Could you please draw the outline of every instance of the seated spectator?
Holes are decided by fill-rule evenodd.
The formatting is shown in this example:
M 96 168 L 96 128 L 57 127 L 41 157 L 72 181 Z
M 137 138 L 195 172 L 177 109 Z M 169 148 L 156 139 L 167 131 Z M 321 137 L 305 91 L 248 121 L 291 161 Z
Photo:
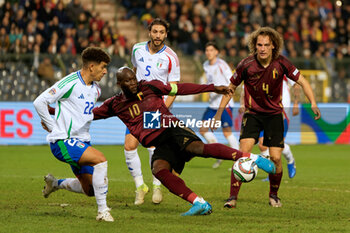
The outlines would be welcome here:
M 188 54 L 191 55 L 199 56 L 203 54 L 203 52 L 204 48 L 202 43 L 198 32 L 193 32 L 191 36 L 191 39 L 188 44 L 189 44 L 188 49 Z
M 37 73 L 40 78 L 49 82 L 50 86 L 54 84 L 57 80 L 54 77 L 54 68 L 52 62 L 51 64 L 51 60 L 49 57 L 45 57 L 41 63 L 40 63 L 38 68 Z
M 67 5 L 66 9 L 65 7 L 67 13 L 66 13 L 71 22 L 73 22 L 76 26 L 76 24 L 78 20 L 79 15 L 85 11 L 81 5 L 81 1 L 79 0 L 73 0 Z
M 5 27 L 1 27 L 0 30 L 0 54 L 2 54 L 7 53 L 10 46 L 10 40 L 9 36 L 6 31 Z

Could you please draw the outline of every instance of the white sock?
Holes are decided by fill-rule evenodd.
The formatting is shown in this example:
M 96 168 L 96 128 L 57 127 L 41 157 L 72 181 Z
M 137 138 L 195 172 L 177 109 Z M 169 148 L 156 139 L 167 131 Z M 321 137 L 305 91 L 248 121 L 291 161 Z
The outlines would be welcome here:
M 142 174 L 141 165 L 140 159 L 136 149 L 134 150 L 128 151 L 124 150 L 125 157 L 127 166 L 128 166 L 129 171 L 133 178 L 136 186 L 136 189 L 144 183 Z
M 197 202 L 197 201 L 201 203 L 205 203 L 205 201 L 202 197 L 198 197 L 198 195 L 193 202 L 193 203 Z
M 261 151 L 260 155 L 261 155 L 266 158 L 267 157 L 269 157 L 269 149 L 263 151 Z
M 107 170 L 108 164 L 107 166 L 107 161 L 105 161 L 94 166 L 94 170 L 92 178 L 92 184 L 94 189 L 94 193 L 98 207 L 98 211 L 101 212 L 105 211 L 108 207 L 107 208 L 106 198 L 108 190 L 108 185 Z
M 290 164 L 294 162 L 294 158 L 291 150 L 289 145 L 285 143 L 284 145 L 284 149 L 283 149 L 282 153 L 287 161 L 288 164 Z
M 80 181 L 76 178 L 67 178 L 65 179 L 60 179 L 59 178 L 57 187 L 60 189 L 64 189 L 73 192 L 80 193 L 84 193 L 84 192 L 81 185 Z
M 209 143 L 217 143 L 217 140 L 214 134 L 213 133 L 208 131 L 209 132 L 205 132 L 203 136 L 204 136 L 204 137 L 207 141 Z
M 228 136 L 227 139 L 230 146 L 231 147 L 238 150 L 239 148 L 239 144 L 237 138 L 232 134 Z
M 251 153 L 250 154 L 250 158 L 254 161 L 256 161 L 258 159 L 258 155 Z
M 152 157 L 155 149 L 154 147 L 153 147 L 151 148 L 147 148 L 147 149 L 149 153 L 149 162 L 151 168 Z M 153 178 L 153 185 L 155 185 L 160 186 L 161 184 L 161 182 L 153 175 L 152 174 Z

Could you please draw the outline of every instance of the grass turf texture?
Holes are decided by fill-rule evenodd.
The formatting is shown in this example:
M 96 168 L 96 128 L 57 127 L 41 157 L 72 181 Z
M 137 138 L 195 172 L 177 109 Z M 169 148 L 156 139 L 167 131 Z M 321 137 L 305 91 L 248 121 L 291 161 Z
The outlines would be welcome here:
M 50 172 L 58 178 L 73 177 L 69 166 L 55 159 L 51 154 L 48 146 L 0 146 L 0 232 L 157 232 L 304 232 L 350 232 L 350 176 L 349 169 L 350 159 L 350 146 L 336 145 L 311 145 L 309 146 L 291 146 L 297 162 L 297 176 L 289 180 L 284 160 L 284 174 L 279 194 L 283 204 L 283 208 L 273 208 L 268 206 L 268 183 L 260 181 L 267 176 L 261 169 L 255 180 L 248 184 L 243 184 L 236 209 L 223 209 L 224 199 L 229 197 L 229 175 L 228 168 L 233 164 L 225 160 L 220 168 L 213 170 L 211 166 L 215 160 L 196 158 L 187 164 L 182 176 L 188 186 L 198 194 L 203 196 L 213 207 L 213 213 L 208 216 L 181 217 L 180 213 L 187 211 L 190 207 L 186 202 L 172 194 L 163 187 L 164 201 L 159 205 L 151 204 L 151 192 L 146 196 L 144 205 L 134 207 L 135 186 L 125 164 L 122 146 L 95 146 L 104 153 L 109 162 L 108 172 L 109 182 L 108 205 L 112 208 L 111 212 L 115 219 L 114 223 L 99 222 L 95 220 L 97 208 L 94 197 L 88 197 L 63 190 L 52 193 L 48 199 L 43 198 L 41 191 L 44 185 L 43 176 Z M 151 188 L 151 175 L 148 163 L 148 151 L 140 147 L 139 152 L 142 160 L 144 179 Z

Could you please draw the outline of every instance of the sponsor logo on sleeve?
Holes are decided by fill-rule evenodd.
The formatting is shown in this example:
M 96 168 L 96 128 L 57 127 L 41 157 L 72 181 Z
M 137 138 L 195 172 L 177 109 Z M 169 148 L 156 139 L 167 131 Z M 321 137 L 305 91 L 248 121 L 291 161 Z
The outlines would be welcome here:
M 56 90 L 57 89 L 53 88 L 49 91 L 49 94 L 54 95 L 56 94 Z
M 298 71 L 297 67 L 293 73 L 294 77 L 295 76 L 299 73 L 299 69 Z

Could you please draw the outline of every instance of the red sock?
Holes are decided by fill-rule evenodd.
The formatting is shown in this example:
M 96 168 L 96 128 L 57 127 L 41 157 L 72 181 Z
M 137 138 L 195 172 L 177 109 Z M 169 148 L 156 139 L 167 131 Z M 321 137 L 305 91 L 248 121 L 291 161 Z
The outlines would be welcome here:
M 231 173 L 231 178 L 230 193 L 230 197 L 235 196 L 237 200 L 238 196 L 238 195 L 242 182 L 238 181 L 234 176 L 232 170 Z
M 173 174 L 168 170 L 167 169 L 163 169 L 156 174 L 155 175 L 156 178 L 161 181 L 162 184 L 172 193 L 191 203 L 193 203 L 194 199 L 198 196 L 194 193 L 186 186 L 184 181 L 179 177 Z
M 205 157 L 209 157 L 226 160 L 234 160 L 234 161 L 242 157 L 250 157 L 250 153 L 244 153 L 240 151 L 222 144 L 218 143 L 212 143 L 210 144 L 204 144 L 203 155 Z
M 282 177 L 283 173 L 282 171 L 281 173 L 273 174 L 269 174 L 270 186 L 270 190 L 269 195 L 272 195 L 273 194 L 277 196 L 277 192 L 278 192 Z

